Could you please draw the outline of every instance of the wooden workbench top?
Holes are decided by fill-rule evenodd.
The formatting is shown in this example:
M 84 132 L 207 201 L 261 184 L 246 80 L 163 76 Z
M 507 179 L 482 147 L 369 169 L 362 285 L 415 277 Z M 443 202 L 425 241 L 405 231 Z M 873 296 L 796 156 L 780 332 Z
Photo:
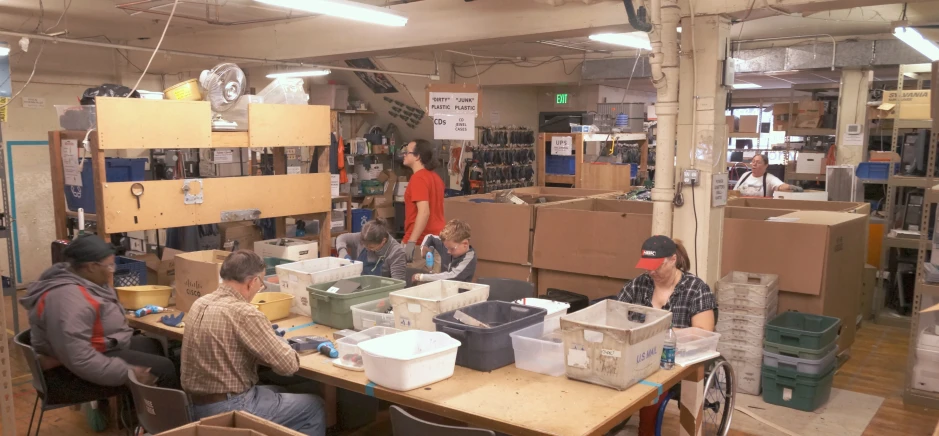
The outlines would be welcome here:
M 333 365 L 332 360 L 320 354 L 301 355 L 299 375 L 334 386 L 466 422 L 474 426 L 515 435 L 601 435 L 636 412 L 640 408 L 650 404 L 658 395 L 658 389 L 650 384 L 637 384 L 623 392 L 593 384 L 521 370 L 511 365 L 489 372 L 482 372 L 458 366 L 451 378 L 425 387 L 406 392 L 390 390 L 370 383 L 364 373 L 346 370 Z M 183 329 L 169 327 L 159 322 L 160 313 L 139 318 L 127 317 L 132 327 L 178 339 L 182 338 Z M 664 391 L 701 368 L 696 365 L 655 372 L 646 381 L 661 384 Z M 319 335 L 331 338 L 335 329 L 320 325 L 315 325 L 288 332 L 287 336 Z M 281 328 L 289 328 L 310 323 L 310 318 L 293 315 L 288 318 L 274 322 Z

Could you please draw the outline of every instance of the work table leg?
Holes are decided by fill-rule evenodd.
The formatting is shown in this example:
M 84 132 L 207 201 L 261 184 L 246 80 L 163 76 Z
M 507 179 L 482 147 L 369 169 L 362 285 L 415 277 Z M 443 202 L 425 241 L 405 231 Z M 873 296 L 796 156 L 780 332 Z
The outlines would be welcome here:
M 704 391 L 704 385 L 705 377 L 703 364 L 698 364 L 695 370 L 688 374 L 681 382 L 681 397 L 679 406 L 680 412 L 680 436 L 698 436 L 702 435 Z

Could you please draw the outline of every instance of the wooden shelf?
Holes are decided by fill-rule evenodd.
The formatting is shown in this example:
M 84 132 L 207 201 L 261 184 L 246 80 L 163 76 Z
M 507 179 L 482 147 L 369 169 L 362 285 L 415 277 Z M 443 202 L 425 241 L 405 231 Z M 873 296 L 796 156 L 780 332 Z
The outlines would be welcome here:
M 913 176 L 901 176 L 891 175 L 888 180 L 888 185 L 902 187 L 911 187 L 926 188 L 935 185 L 939 179 Z
M 755 139 L 759 139 L 760 137 L 760 133 L 755 133 L 733 132 L 729 132 L 727 135 L 728 138 L 740 138 Z
M 922 241 L 918 238 L 914 239 L 910 238 L 902 238 L 886 236 L 883 241 L 883 245 L 895 248 L 915 249 L 919 249 Z
M 575 182 L 575 175 L 562 175 L 546 174 L 544 178 L 546 183 L 567 184 L 573 185 Z
M 922 293 L 937 296 L 939 296 L 939 283 L 930 283 L 922 281 L 918 281 L 917 284 L 916 294 L 920 294 Z
M 807 181 L 826 182 L 826 174 L 817 174 L 797 173 L 788 174 L 788 172 L 785 176 L 785 180 L 800 181 Z
M 812 128 L 794 128 L 787 131 L 787 136 L 836 136 L 836 129 Z
M 899 129 L 927 129 L 932 128 L 933 124 L 932 120 L 914 120 L 903 119 L 899 120 L 893 120 Z

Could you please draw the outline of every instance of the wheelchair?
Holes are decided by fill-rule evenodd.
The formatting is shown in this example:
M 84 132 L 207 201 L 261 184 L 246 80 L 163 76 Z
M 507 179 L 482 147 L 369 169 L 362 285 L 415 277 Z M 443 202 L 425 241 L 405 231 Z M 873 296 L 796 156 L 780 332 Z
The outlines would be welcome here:
M 703 412 L 702 436 L 726 436 L 729 431 L 734 411 L 736 384 L 735 374 L 732 366 L 729 361 L 719 356 L 708 362 L 705 372 L 705 379 L 703 391 Z M 661 435 L 661 428 L 666 407 L 670 400 L 680 401 L 680 384 L 676 384 L 660 403 L 656 423 L 656 436 Z

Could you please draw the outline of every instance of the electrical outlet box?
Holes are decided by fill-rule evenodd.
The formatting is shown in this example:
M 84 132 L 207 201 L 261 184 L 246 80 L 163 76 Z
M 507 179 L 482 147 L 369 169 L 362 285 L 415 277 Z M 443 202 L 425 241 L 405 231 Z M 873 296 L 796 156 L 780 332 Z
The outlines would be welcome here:
M 684 169 L 683 172 L 683 182 L 685 185 L 694 186 L 699 185 L 701 181 L 700 178 L 700 170 L 694 169 Z

